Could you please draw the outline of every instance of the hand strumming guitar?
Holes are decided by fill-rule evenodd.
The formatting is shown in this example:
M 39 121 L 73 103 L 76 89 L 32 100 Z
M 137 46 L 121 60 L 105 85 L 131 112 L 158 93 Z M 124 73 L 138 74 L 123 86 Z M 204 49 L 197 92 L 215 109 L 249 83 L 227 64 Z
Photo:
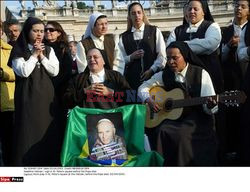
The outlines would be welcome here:
M 145 100 L 145 101 L 149 106 L 152 111 L 156 113 L 160 111 L 160 108 L 158 104 L 153 101 L 153 99 L 151 99 L 150 97 Z

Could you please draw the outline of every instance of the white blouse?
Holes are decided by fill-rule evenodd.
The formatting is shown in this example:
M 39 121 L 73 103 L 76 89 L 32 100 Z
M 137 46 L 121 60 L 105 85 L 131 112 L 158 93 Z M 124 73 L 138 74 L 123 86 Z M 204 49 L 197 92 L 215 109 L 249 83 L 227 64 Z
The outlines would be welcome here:
M 156 47 L 157 57 L 153 64 L 152 64 L 151 68 L 155 73 L 157 69 L 162 69 L 165 67 L 166 61 L 166 48 L 163 36 L 161 32 L 157 27 L 156 30 Z M 119 41 L 119 49 L 120 49 L 125 61 L 125 63 L 119 63 L 119 68 L 120 68 L 119 72 L 123 72 L 120 74 L 124 74 L 125 64 L 126 63 L 130 62 L 130 55 L 127 55 L 125 50 L 123 42 L 121 37 Z M 134 40 L 139 40 L 143 39 L 145 25 L 143 22 L 143 25 L 138 29 L 132 27 L 131 32 L 133 32 L 133 36 Z
M 49 56 L 49 60 L 47 57 L 45 57 L 39 62 L 38 58 L 37 58 L 32 55 L 30 57 L 26 62 L 23 57 L 13 59 L 12 63 L 12 67 L 14 71 L 18 76 L 23 77 L 29 77 L 29 76 L 33 71 L 36 66 L 38 66 L 43 65 L 44 67 L 51 76 L 56 76 L 59 72 L 59 62 L 52 47 L 50 47 L 51 49 Z M 33 48 L 33 46 L 29 44 L 29 49 L 32 50 Z
M 202 53 L 208 55 L 212 53 L 218 48 L 219 48 L 221 40 L 222 39 L 220 26 L 216 23 L 214 21 L 208 28 L 205 33 L 205 38 L 200 39 L 198 38 L 197 38 L 190 40 L 185 41 L 191 49 L 195 54 L 199 54 Z M 193 25 L 190 22 L 189 27 L 186 32 L 189 33 L 196 32 L 203 21 L 204 19 Z M 176 41 L 176 35 L 174 30 L 173 30 L 166 41 L 166 46 L 167 46 L 172 42 Z

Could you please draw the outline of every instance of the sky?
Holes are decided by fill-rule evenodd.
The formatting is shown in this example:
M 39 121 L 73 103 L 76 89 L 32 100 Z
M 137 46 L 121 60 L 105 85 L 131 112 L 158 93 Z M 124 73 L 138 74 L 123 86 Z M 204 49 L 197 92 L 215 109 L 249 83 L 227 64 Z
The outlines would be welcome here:
M 4 0 L 6 6 L 14 6 L 21 7 L 19 1 L 9 0 Z M 109 0 L 103 0 L 100 2 L 102 2 L 101 4 L 106 6 L 106 8 L 110 8 L 111 6 L 111 1 Z M 26 5 L 25 5 L 28 9 L 28 7 L 33 8 L 33 4 L 31 0 L 26 0 Z M 93 4 L 94 3 L 90 0 L 85 1 L 83 0 L 78 2 L 85 2 L 87 5 L 92 6 Z M 142 0 L 140 1 L 143 5 L 144 4 L 145 7 L 149 5 L 149 1 L 147 0 Z M 62 0 L 58 0 L 57 3 L 59 6 L 63 6 L 64 5 L 64 1 Z M 43 1 L 41 0 L 37 2 L 39 3 L 37 4 L 42 5 L 43 3 Z M 121 4 L 123 3 L 118 3 Z

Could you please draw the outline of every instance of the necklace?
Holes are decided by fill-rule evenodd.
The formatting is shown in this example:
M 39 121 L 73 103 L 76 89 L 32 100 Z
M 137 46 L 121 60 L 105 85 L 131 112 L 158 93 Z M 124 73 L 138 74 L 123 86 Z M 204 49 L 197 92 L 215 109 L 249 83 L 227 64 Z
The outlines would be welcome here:
M 134 39 L 136 46 L 136 50 L 142 49 L 140 47 L 141 40 L 142 42 L 143 36 L 142 37 L 141 32 L 137 31 L 133 32 L 135 33 L 135 36 L 137 40 Z M 145 73 L 144 72 L 144 64 L 143 57 L 141 57 L 140 60 L 141 70 L 141 74 Z

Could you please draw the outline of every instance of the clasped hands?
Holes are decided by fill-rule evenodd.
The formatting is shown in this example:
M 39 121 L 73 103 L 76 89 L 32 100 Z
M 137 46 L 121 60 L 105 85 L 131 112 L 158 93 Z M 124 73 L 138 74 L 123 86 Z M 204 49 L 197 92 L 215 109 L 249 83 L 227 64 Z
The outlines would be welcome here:
M 45 47 L 44 43 L 43 43 L 40 41 L 36 41 L 33 45 L 33 55 L 36 57 L 41 59 L 41 60 L 45 57 L 43 53 L 44 49 L 45 51 Z
M 97 95 L 107 96 L 113 94 L 114 92 L 115 91 L 107 87 L 102 83 L 92 83 L 89 87 L 85 88 L 84 89 L 85 94 L 87 94 L 87 92 L 89 92 L 93 93 Z

